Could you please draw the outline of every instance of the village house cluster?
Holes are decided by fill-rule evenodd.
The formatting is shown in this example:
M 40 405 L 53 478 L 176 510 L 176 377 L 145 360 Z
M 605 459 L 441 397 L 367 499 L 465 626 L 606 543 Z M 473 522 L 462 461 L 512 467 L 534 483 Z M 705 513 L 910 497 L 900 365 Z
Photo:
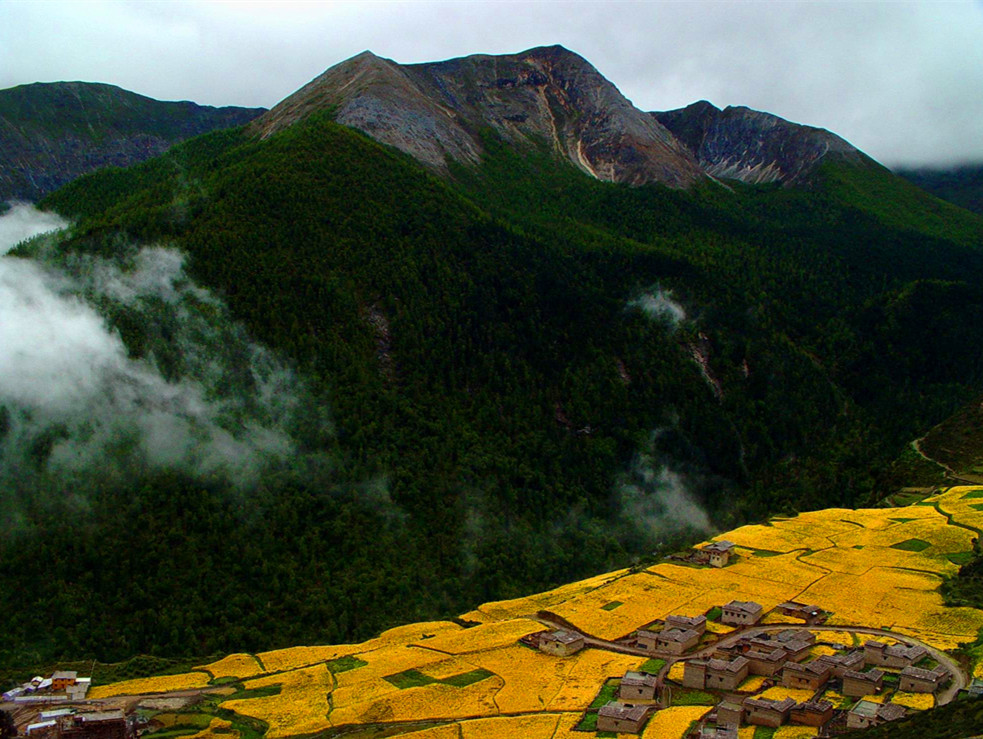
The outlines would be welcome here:
M 47 678 L 38 676 L 27 682 L 2 694 L 3 702 L 26 703 L 47 703 L 65 701 L 80 701 L 85 699 L 91 684 L 91 678 L 78 676 L 76 671 L 56 671 Z
M 655 674 L 630 670 L 621 678 L 615 698 L 596 710 L 597 731 L 640 734 L 652 714 L 671 705 L 673 690 L 712 691 L 722 699 L 691 736 L 700 739 L 735 739 L 742 724 L 775 728 L 789 724 L 823 729 L 836 720 L 841 727 L 864 728 L 903 718 L 906 709 L 896 704 L 861 699 L 882 693 L 887 684 L 903 692 L 935 693 L 946 685 L 952 675 L 942 666 L 936 664 L 924 647 L 870 640 L 861 647 L 834 646 L 835 653 L 816 653 L 817 635 L 806 627 L 823 623 L 829 614 L 819 606 L 790 601 L 779 604 L 772 612 L 803 621 L 801 626 L 758 626 L 766 610 L 755 602 L 734 600 L 709 613 L 722 623 L 736 627 L 730 636 L 707 640 L 707 616 L 667 615 L 659 630 L 644 628 L 617 642 L 608 642 L 607 647 L 660 658 L 659 664 L 682 662 L 681 684 L 666 681 L 666 668 Z M 583 649 L 588 640 L 571 627 L 538 634 L 534 645 L 547 654 L 564 657 Z M 771 699 L 761 696 L 762 687 L 778 685 L 813 694 L 809 700 Z M 833 702 L 822 697 L 832 687 L 848 698 L 860 699 L 846 711 L 836 709 Z M 715 555 L 724 565 L 733 547 L 724 542 L 704 548 L 709 565 Z M 752 676 L 762 677 L 753 691 L 743 692 L 740 687 Z
M 25 734 L 32 739 L 134 739 L 136 735 L 134 721 L 126 717 L 122 710 L 78 712 L 71 707 L 41 713 L 38 721 L 27 726 Z

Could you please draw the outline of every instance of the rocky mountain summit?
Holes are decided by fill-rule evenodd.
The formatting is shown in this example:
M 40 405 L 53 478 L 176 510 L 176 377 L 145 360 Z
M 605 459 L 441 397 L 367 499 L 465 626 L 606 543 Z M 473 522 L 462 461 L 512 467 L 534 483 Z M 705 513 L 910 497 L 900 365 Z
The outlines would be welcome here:
M 652 113 L 653 117 L 669 130 L 690 150 L 707 173 L 717 178 L 736 179 L 750 183 L 782 182 L 788 184 L 800 182 L 810 174 L 820 162 L 830 158 L 860 162 L 869 159 L 845 140 L 824 129 L 793 123 L 774 115 L 739 106 L 719 109 L 706 101 L 701 101 L 681 109 Z
M 489 129 L 511 143 L 545 142 L 581 169 L 601 180 L 634 184 L 656 181 L 683 188 L 705 177 L 695 158 L 658 120 L 633 106 L 619 91 L 582 57 L 556 45 L 503 56 L 476 55 L 442 62 L 402 65 L 367 52 L 336 65 L 256 120 L 252 129 L 266 137 L 318 109 L 336 107 L 335 121 L 360 130 L 407 153 L 436 170 L 446 170 L 448 159 L 477 164 L 482 154 L 482 131 Z
M 78 82 L 59 82 L 24 85 L 0 91 L 0 202 L 11 199 L 36 200 L 81 175 L 106 166 L 125 167 L 161 154 L 174 144 L 212 130 L 241 125 L 253 119 L 265 109 L 203 106 L 190 102 L 162 102 L 106 84 Z
M 366 51 L 331 68 L 252 123 L 252 130 L 265 138 L 318 110 L 333 109 L 336 122 L 357 128 L 377 140 L 396 147 L 437 171 L 447 172 L 448 161 L 478 163 L 483 153 L 482 133 L 490 130 L 511 144 L 547 143 L 561 156 L 599 180 L 635 184 L 658 182 L 674 187 L 687 187 L 708 177 L 753 183 L 778 182 L 791 184 L 804 182 L 818 163 L 832 157 L 860 162 L 870 160 L 841 138 L 825 130 L 792 123 L 773 115 L 737 106 L 721 110 L 704 100 L 679 110 L 650 113 L 639 110 L 586 60 L 561 46 L 538 47 L 514 55 L 476 55 L 439 62 L 402 65 Z

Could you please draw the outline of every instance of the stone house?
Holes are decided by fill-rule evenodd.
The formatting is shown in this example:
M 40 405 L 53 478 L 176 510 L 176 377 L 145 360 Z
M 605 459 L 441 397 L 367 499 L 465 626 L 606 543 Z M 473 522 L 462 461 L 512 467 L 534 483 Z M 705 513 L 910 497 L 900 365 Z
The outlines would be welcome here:
M 852 670 L 845 672 L 842 678 L 842 694 L 851 697 L 860 697 L 877 694 L 883 687 L 884 672 L 875 668 L 867 672 L 861 672 Z
M 882 704 L 861 700 L 854 705 L 847 714 L 847 728 L 852 729 L 863 729 L 903 718 L 906 712 L 902 706 L 892 703 Z
M 940 665 L 931 670 L 924 669 L 908 666 L 901 671 L 899 689 L 904 692 L 927 693 L 933 693 L 941 687 L 949 679 L 949 672 Z
M 723 606 L 721 619 L 722 623 L 730 625 L 753 625 L 760 619 L 763 614 L 763 608 L 760 604 L 753 602 L 744 602 L 735 600 Z
M 718 725 L 727 725 L 738 726 L 743 722 L 744 716 L 744 709 L 742 705 L 728 701 L 719 703 L 716 710 L 716 720 Z
M 864 666 L 864 657 L 862 652 L 858 651 L 854 651 L 846 654 L 826 655 L 819 657 L 816 661 L 824 662 L 830 665 L 833 677 L 838 678 L 842 678 L 847 671 L 861 671 Z
M 634 636 L 635 644 L 638 647 L 654 653 L 657 649 L 657 645 L 659 634 L 660 633 L 648 630 L 642 629 L 635 632 Z
M 52 682 L 51 687 L 54 692 L 64 692 L 70 687 L 76 684 L 78 676 L 77 672 L 73 671 L 57 671 L 52 674 L 51 679 Z
M 900 644 L 889 646 L 883 642 L 870 640 L 864 644 L 864 656 L 865 664 L 882 667 L 901 668 L 911 666 L 928 655 L 927 649 L 918 645 L 910 646 Z
M 746 698 L 743 703 L 746 714 L 747 723 L 777 728 L 788 721 L 792 708 L 798 703 L 789 697 L 779 701 L 764 699 Z
M 77 714 L 60 720 L 58 735 L 59 739 L 134 739 L 134 731 L 121 710 Z
M 610 732 L 640 734 L 651 710 L 650 706 L 640 706 L 617 702 L 610 702 L 598 710 L 597 727 L 598 732 Z
M 670 629 L 690 630 L 695 631 L 702 636 L 706 630 L 707 618 L 703 615 L 693 617 L 689 617 L 677 615 L 668 615 L 665 620 L 663 631 Z
M 695 630 L 673 628 L 666 629 L 659 633 L 656 638 L 656 648 L 658 650 L 678 655 L 697 645 L 700 640 L 700 633 Z
M 701 556 L 697 559 L 707 562 L 710 566 L 719 568 L 724 567 L 728 564 L 734 553 L 735 543 L 728 541 L 723 540 L 709 544 L 701 548 Z
M 739 739 L 738 727 L 733 725 L 722 725 L 718 723 L 716 726 L 705 725 L 701 730 L 700 735 L 700 739 Z
M 684 663 L 684 671 L 683 682 L 684 686 L 698 689 L 735 690 L 749 673 L 749 664 L 747 659 L 742 656 L 738 656 L 730 660 L 717 658 L 706 660 L 689 660 Z
M 791 723 L 795 724 L 820 727 L 832 720 L 834 708 L 832 703 L 828 701 L 822 700 L 820 701 L 809 701 L 796 704 L 791 710 L 789 719 Z
M 654 700 L 658 689 L 658 680 L 656 676 L 633 671 L 627 671 L 621 681 L 618 696 L 619 700 L 626 703 L 630 703 L 634 700 Z
M 744 653 L 744 657 L 749 661 L 749 671 L 751 675 L 773 676 L 782 670 L 788 659 L 788 653 L 783 649 L 779 648 L 775 648 L 769 651 L 763 651 L 756 649 L 752 649 Z
M 540 651 L 549 654 L 562 657 L 569 656 L 581 650 L 585 644 L 583 636 L 566 630 L 557 630 L 545 633 L 540 636 L 539 645 Z
M 776 606 L 776 610 L 783 615 L 795 618 L 800 618 L 807 624 L 814 624 L 819 623 L 824 620 L 826 616 L 826 612 L 818 606 L 800 603 L 795 601 L 787 601 Z
M 818 690 L 828 682 L 832 673 L 831 667 L 826 663 L 817 660 L 809 663 L 802 663 L 788 662 L 782 670 L 782 682 L 785 687 L 803 689 Z

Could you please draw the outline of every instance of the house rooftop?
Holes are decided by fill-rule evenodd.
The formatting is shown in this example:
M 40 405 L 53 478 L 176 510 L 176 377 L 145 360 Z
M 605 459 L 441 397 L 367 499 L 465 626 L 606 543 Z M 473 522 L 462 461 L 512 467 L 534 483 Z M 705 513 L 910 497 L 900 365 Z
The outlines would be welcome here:
M 807 701 L 799 703 L 795 706 L 795 710 L 801 711 L 823 713 L 833 708 L 833 704 L 829 701 L 823 700 L 817 701 Z
M 721 540 L 702 547 L 702 550 L 708 552 L 730 552 L 736 545 L 736 544 L 727 540 Z
M 925 680 L 933 681 L 938 680 L 948 675 L 948 671 L 940 665 L 932 670 L 927 670 L 910 666 L 906 667 L 901 671 L 901 675 Z
M 844 673 L 844 678 L 848 677 L 854 679 L 876 682 L 884 677 L 884 671 L 874 669 L 867 672 L 862 672 L 853 670 L 849 670 Z
M 749 662 L 744 656 L 739 656 L 734 659 L 729 661 L 721 659 L 711 659 L 706 663 L 709 669 L 720 672 L 738 672 L 745 667 Z
M 544 633 L 541 639 L 548 641 L 553 641 L 565 644 L 569 644 L 574 642 L 583 638 L 582 635 L 566 630 L 555 630 L 555 631 Z
M 700 634 L 696 630 L 688 629 L 670 628 L 659 633 L 657 638 L 664 640 L 683 643 L 694 638 L 699 638 Z
M 861 700 L 856 703 L 850 711 L 850 712 L 861 716 L 865 718 L 873 718 L 877 716 L 882 704 L 875 703 L 871 701 Z
M 622 679 L 621 684 L 623 685 L 652 687 L 658 685 L 658 679 L 655 675 L 633 671 L 627 671 Z
M 760 613 L 764 609 L 760 604 L 753 602 L 746 602 L 733 600 L 722 607 L 725 609 L 744 612 L 753 615 Z
M 790 710 L 796 705 L 796 701 L 792 698 L 788 698 L 778 701 L 762 698 L 745 698 L 743 705 L 748 709 L 771 710 L 782 712 Z
M 54 680 L 68 679 L 73 680 L 77 679 L 78 673 L 75 671 L 57 671 L 52 674 L 51 679 Z
M 650 707 L 642 705 L 625 704 L 617 701 L 613 701 L 608 703 L 597 711 L 599 715 L 621 720 L 637 721 L 643 718 L 648 711 Z

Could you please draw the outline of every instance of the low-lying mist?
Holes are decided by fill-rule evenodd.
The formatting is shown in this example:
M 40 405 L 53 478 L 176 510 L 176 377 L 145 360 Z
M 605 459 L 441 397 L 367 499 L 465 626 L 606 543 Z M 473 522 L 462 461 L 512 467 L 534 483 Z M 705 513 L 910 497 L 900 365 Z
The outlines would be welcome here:
M 298 450 L 295 435 L 298 413 L 310 414 L 303 382 L 270 352 L 249 339 L 244 329 L 232 320 L 221 301 L 188 279 L 181 252 L 163 247 L 125 247 L 118 259 L 74 254 L 59 249 L 61 236 L 54 230 L 68 225 L 56 216 L 19 203 L 0 217 L 0 352 L 0 475 L 20 482 L 41 475 L 63 475 L 97 469 L 102 479 L 147 470 L 174 470 L 208 479 L 219 478 L 240 486 L 252 484 L 265 466 L 288 458 Z M 24 238 L 32 239 L 17 251 L 28 258 L 7 253 Z

